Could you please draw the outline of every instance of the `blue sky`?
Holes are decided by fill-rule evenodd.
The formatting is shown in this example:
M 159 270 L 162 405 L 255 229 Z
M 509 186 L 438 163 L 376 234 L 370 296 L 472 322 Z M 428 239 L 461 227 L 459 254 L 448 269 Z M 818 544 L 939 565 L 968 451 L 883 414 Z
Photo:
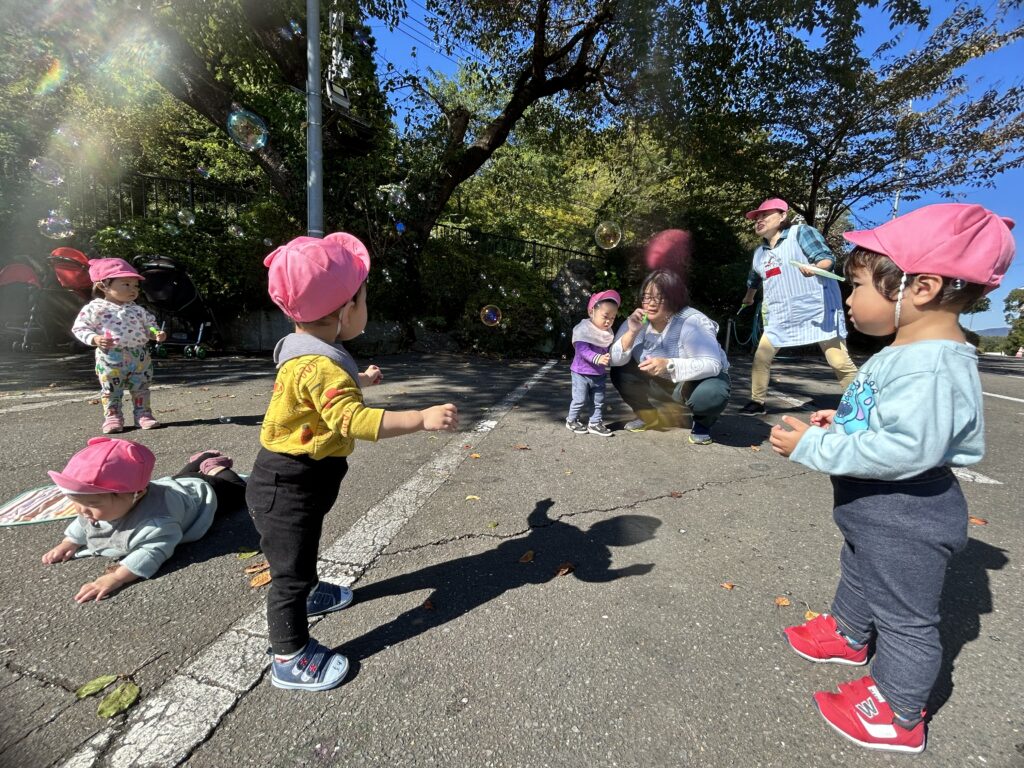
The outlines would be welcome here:
M 382 22 L 370 20 L 379 53 L 378 65 L 383 68 L 383 58 L 401 68 L 430 68 L 449 74 L 456 72 L 458 58 L 470 58 L 474 53 L 466 48 L 449 57 L 431 49 L 430 35 L 422 22 L 424 11 L 421 3 L 412 1 L 408 6 L 411 16 L 400 23 L 396 30 L 389 30 Z M 957 201 L 977 203 L 1019 223 L 1014 231 L 1019 249 L 1024 248 L 1024 169 L 1017 169 L 995 178 L 993 188 L 955 190 L 958 194 Z M 1007 87 L 1020 82 L 1024 52 L 1024 39 L 964 67 L 963 73 L 971 84 L 971 90 L 976 93 L 993 86 Z M 1024 254 L 1016 259 L 999 289 L 990 294 L 992 309 L 988 312 L 964 318 L 965 324 L 976 329 L 1006 326 L 1003 316 L 1003 300 L 1011 289 L 1024 286 Z M 891 205 L 855 210 L 858 226 L 879 225 L 890 217 Z M 869 12 L 865 20 L 865 41 L 884 40 L 892 36 L 887 24 L 871 21 L 881 18 L 880 12 Z M 909 202 L 902 200 L 899 210 L 901 214 L 932 203 L 950 201 L 934 193 Z M 954 3 L 943 0 L 932 5 L 932 19 L 941 19 L 954 7 Z M 926 39 L 927 33 L 910 32 L 905 35 L 904 44 L 897 51 L 918 45 Z M 1019 23 L 1024 16 L 1024 9 L 1018 8 L 1009 21 Z M 409 53 L 414 46 L 418 56 L 413 60 Z

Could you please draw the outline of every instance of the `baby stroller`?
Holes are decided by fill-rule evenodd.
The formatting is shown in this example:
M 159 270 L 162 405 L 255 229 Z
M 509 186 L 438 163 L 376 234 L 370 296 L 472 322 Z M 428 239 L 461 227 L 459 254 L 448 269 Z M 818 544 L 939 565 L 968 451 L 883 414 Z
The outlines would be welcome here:
M 141 288 L 146 304 L 155 314 L 162 330 L 167 333 L 167 340 L 154 346 L 154 356 L 166 357 L 170 348 L 181 347 L 185 357 L 203 359 L 218 342 L 221 336 L 215 318 L 190 277 L 178 263 L 169 257 L 149 255 L 138 255 L 131 262 L 143 277 Z
M 91 281 L 88 276 L 88 258 L 82 253 L 72 248 L 62 247 L 54 250 L 47 259 L 47 264 L 35 263 L 29 256 L 0 268 L 0 335 L 3 339 L 3 346 L 14 351 L 32 351 L 38 347 L 72 342 L 71 329 L 80 310 L 90 298 Z

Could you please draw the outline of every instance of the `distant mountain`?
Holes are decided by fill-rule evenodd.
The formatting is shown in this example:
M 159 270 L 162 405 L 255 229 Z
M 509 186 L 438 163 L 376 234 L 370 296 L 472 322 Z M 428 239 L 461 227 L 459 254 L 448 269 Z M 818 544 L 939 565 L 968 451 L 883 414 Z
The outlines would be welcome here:
M 975 331 L 979 336 L 986 336 L 1005 337 L 1009 335 L 1009 327 L 998 327 L 992 328 L 982 329 Z

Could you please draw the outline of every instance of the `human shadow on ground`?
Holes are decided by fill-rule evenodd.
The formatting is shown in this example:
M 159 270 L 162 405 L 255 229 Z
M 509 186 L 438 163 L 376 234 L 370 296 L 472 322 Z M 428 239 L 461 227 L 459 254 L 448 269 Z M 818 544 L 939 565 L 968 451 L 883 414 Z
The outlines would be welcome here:
M 544 584 L 558 577 L 560 568 L 572 563 L 572 576 L 586 582 L 607 582 L 619 578 L 644 575 L 653 570 L 654 564 L 636 564 L 622 568 L 611 568 L 612 546 L 630 546 L 653 538 L 662 521 L 651 516 L 621 515 L 597 522 L 585 531 L 562 521 L 549 519 L 548 513 L 554 503 L 550 498 L 538 502 L 528 518 L 530 529 L 528 536 L 506 540 L 488 551 L 443 562 L 354 589 L 354 601 L 358 603 L 424 590 L 431 590 L 426 601 L 344 645 L 343 652 L 351 658 L 365 659 L 390 646 L 395 645 L 465 615 L 507 592 L 523 586 Z M 524 554 L 533 552 L 533 558 L 523 563 Z
M 976 539 L 969 539 L 966 547 L 952 558 L 948 567 L 940 604 L 940 636 L 943 648 L 942 666 L 926 707 L 931 718 L 951 697 L 954 686 L 952 677 L 956 659 L 965 645 L 979 637 L 981 626 L 980 616 L 994 611 L 988 571 L 1003 569 L 1010 561 L 1003 550 Z
M 179 545 L 172 555 L 160 569 L 156 576 L 163 576 L 199 563 L 228 554 L 237 553 L 243 550 L 254 551 L 260 549 L 260 537 L 247 510 L 241 507 L 237 509 L 218 511 L 212 525 L 205 535 L 199 540 Z

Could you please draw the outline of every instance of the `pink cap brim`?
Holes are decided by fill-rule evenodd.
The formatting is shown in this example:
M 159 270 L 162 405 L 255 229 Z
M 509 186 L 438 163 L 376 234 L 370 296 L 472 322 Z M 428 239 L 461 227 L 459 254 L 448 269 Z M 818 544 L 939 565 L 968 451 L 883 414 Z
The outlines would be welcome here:
M 843 238 L 855 246 L 876 253 L 887 256 L 891 256 L 886 250 L 874 230 L 861 230 L 843 233 Z
M 85 483 L 55 471 L 49 471 L 47 473 L 56 486 L 64 493 L 79 494 L 98 494 L 115 493 L 115 491 Z
M 746 212 L 744 215 L 746 219 L 751 220 L 755 218 L 759 214 L 768 211 L 776 211 L 784 213 L 788 210 L 775 207 L 759 207 L 759 208 Z

